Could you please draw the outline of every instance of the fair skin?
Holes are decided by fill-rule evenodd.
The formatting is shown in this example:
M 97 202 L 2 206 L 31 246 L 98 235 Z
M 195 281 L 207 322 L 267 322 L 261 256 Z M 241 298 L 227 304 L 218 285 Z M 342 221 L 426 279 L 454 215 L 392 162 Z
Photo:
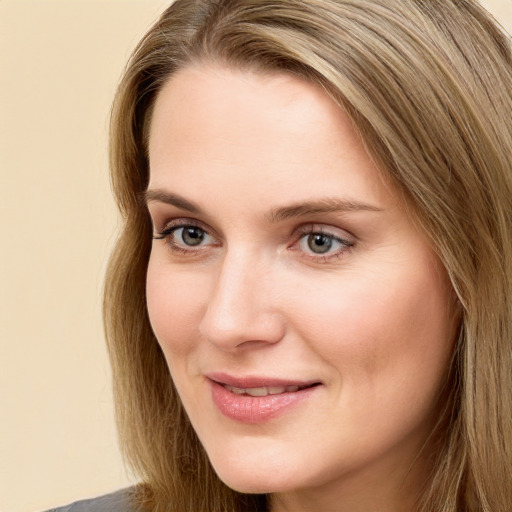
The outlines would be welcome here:
M 161 89 L 154 110 L 149 138 L 150 181 L 146 198 L 155 233 L 147 277 L 147 300 L 150 319 L 186 411 L 218 475 L 228 485 L 242 492 L 272 493 L 272 511 L 405 512 L 411 508 L 428 470 L 424 457 L 417 457 L 435 423 L 436 404 L 451 356 L 455 334 L 455 304 L 449 282 L 425 235 L 411 220 L 363 148 L 347 116 L 319 87 L 284 73 L 262 74 L 203 64 L 181 70 Z

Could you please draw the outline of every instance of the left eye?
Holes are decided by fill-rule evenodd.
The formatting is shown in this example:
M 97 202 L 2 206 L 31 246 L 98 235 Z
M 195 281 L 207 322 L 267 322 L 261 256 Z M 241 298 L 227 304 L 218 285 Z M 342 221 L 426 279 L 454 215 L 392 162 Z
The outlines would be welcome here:
M 308 253 L 312 253 L 316 255 L 325 255 L 331 253 L 336 253 L 353 246 L 350 242 L 334 235 L 322 232 L 312 232 L 303 236 L 299 241 L 299 247 L 301 251 Z

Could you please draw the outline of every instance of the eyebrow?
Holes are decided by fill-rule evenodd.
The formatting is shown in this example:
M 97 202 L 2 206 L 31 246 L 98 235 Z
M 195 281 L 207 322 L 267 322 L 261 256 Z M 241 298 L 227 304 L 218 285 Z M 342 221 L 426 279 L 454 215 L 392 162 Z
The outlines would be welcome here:
M 322 213 L 355 212 L 360 211 L 381 212 L 382 209 L 370 204 L 334 197 L 329 197 L 316 200 L 295 203 L 287 206 L 273 208 L 266 216 L 273 224 L 287 219 Z M 143 194 L 143 199 L 146 204 L 150 202 L 160 202 L 171 205 L 186 211 L 197 214 L 204 214 L 203 210 L 195 203 L 186 199 L 179 195 L 158 189 L 148 189 Z
M 279 207 L 272 210 L 269 215 L 269 219 L 273 222 L 277 222 L 292 218 L 315 214 L 328 213 L 355 212 L 360 211 L 381 212 L 382 209 L 372 205 L 355 201 L 348 199 L 343 199 L 335 197 L 331 197 L 312 201 L 302 202 L 283 207 Z
M 176 194 L 157 189 L 148 189 L 143 194 L 143 200 L 146 205 L 151 202 L 159 202 L 171 205 L 191 213 L 202 214 L 203 212 L 200 207 L 193 202 L 186 199 Z

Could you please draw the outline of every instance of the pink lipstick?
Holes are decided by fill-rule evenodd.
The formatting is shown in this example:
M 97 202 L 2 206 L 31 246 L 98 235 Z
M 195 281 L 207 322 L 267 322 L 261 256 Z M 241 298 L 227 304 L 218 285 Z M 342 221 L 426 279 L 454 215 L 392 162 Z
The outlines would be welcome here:
M 213 402 L 223 415 L 235 421 L 252 424 L 260 423 L 271 419 L 283 413 L 291 407 L 298 404 L 307 399 L 320 383 L 316 382 L 310 382 L 290 381 L 279 379 L 251 377 L 243 378 L 236 378 L 223 374 L 207 375 L 211 385 Z

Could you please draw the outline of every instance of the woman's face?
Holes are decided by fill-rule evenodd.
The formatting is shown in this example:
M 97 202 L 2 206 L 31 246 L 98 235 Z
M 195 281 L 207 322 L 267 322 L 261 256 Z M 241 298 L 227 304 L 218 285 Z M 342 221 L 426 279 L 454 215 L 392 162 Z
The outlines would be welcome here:
M 147 277 L 147 300 L 151 322 L 190 420 L 221 479 L 233 488 L 247 492 L 279 493 L 289 498 L 321 491 L 323 497 L 334 489 L 348 496 L 358 488 L 388 495 L 393 481 L 398 487 L 432 428 L 435 417 L 435 405 L 451 356 L 456 329 L 454 300 L 446 274 L 425 237 L 383 181 L 345 115 L 319 87 L 284 73 L 265 75 L 206 65 L 186 68 L 172 78 L 158 95 L 150 131 L 150 183 L 146 195 L 155 233 Z

